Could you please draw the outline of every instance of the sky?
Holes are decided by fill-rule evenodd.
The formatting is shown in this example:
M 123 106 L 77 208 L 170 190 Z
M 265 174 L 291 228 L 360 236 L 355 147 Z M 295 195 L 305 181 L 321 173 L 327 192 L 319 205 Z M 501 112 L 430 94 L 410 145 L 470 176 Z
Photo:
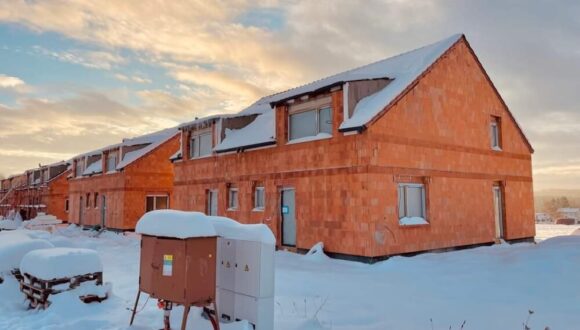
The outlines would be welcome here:
M 533 160 L 535 189 L 580 189 L 580 22 L 580 1 L 465 1 L 340 0 L 324 1 L 196 1 L 0 0 L 0 175 L 15 174 L 36 166 L 57 161 L 131 137 L 211 114 L 237 112 L 260 97 L 431 43 L 457 33 L 464 33 L 535 149 Z

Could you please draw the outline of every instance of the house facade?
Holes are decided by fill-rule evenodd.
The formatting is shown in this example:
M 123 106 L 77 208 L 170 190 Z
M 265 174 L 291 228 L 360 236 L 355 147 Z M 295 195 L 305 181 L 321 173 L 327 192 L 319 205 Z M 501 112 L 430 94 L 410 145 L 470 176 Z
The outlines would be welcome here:
M 393 255 L 498 242 L 502 240 L 514 241 L 532 239 L 535 235 L 531 159 L 533 149 L 483 68 L 464 36 L 457 35 L 428 46 L 264 98 L 236 115 L 202 118 L 181 126 L 181 153 L 173 157 L 175 178 L 172 208 L 226 216 L 247 223 L 264 223 L 270 226 L 280 247 L 308 249 L 321 240 L 329 254 L 376 259 Z
M 134 230 L 137 221 L 146 212 L 154 209 L 169 208 L 169 201 L 173 186 L 173 169 L 169 158 L 179 147 L 179 137 L 176 129 L 167 129 L 161 131 L 131 139 L 126 139 L 120 143 L 74 157 L 72 161 L 72 170 L 69 179 L 69 207 L 68 218 L 69 222 L 81 225 L 121 230 Z
M 67 220 L 66 207 L 66 201 L 68 197 L 68 186 L 67 177 L 69 164 L 63 161 L 56 163 L 28 170 L 23 175 L 12 177 L 2 181 L 2 191 L 4 191 L 7 199 L 1 203 L 2 207 L 1 212 L 5 215 L 12 210 L 19 212 L 25 220 L 34 218 L 40 212 L 48 213 L 54 215 L 60 219 Z

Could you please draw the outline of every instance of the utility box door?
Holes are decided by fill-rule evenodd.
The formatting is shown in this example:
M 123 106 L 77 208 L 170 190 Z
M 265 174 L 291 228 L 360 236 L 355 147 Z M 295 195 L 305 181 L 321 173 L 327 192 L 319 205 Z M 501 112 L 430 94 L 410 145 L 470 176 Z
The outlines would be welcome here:
M 186 242 L 186 277 L 184 280 L 186 287 L 186 298 L 185 302 L 195 304 L 199 306 L 204 306 L 211 301 L 215 301 L 216 283 L 216 260 L 217 241 L 215 237 L 203 238 L 188 239 Z
M 261 244 L 257 242 L 238 240 L 236 247 L 235 281 L 235 292 L 241 293 L 250 296 L 258 297 L 260 293 L 260 269 L 261 265 L 260 261 L 261 251 Z
M 185 289 L 186 275 L 185 240 L 157 238 L 154 241 L 153 259 L 151 261 L 151 268 L 153 271 L 153 287 L 150 293 L 152 297 L 177 302 L 182 302 L 185 298 Z
M 235 293 L 232 291 L 220 288 L 218 288 L 217 293 L 218 297 L 217 300 L 219 307 L 218 313 L 220 314 L 220 319 L 225 321 L 229 321 L 231 322 L 235 321 Z
M 233 240 L 219 237 L 218 241 L 217 276 L 217 286 L 221 288 L 233 291 L 235 290 L 235 275 L 236 253 L 236 240 Z

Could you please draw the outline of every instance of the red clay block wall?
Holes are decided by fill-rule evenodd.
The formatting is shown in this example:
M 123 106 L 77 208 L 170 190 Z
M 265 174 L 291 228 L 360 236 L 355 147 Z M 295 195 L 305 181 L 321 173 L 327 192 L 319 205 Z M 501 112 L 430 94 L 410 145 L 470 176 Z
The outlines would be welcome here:
M 46 197 L 47 213 L 55 216 L 61 220 L 68 221 L 68 214 L 65 209 L 65 205 L 66 201 L 69 197 L 69 189 L 67 176 L 69 175 L 70 171 L 65 171 L 48 184 L 47 196 Z
M 416 86 L 383 116 L 370 126 L 366 135 L 368 142 L 365 146 L 373 156 L 371 162 L 379 172 L 393 172 L 381 178 L 390 186 L 388 198 L 380 188 L 374 194 L 381 205 L 396 205 L 397 192 L 394 178 L 398 175 L 430 178 L 428 186 L 428 209 L 429 225 L 409 228 L 399 226 L 396 210 L 370 212 L 378 225 L 377 237 L 390 237 L 394 244 L 377 240 L 375 253 L 379 255 L 410 252 L 488 242 L 492 242 L 495 237 L 492 191 L 493 182 L 499 181 L 505 184 L 506 239 L 530 238 L 534 236 L 533 199 L 531 168 L 531 152 L 501 101 L 489 83 L 465 43 L 460 42 L 427 73 Z M 501 117 L 502 151 L 492 151 L 490 145 L 489 121 L 492 115 Z

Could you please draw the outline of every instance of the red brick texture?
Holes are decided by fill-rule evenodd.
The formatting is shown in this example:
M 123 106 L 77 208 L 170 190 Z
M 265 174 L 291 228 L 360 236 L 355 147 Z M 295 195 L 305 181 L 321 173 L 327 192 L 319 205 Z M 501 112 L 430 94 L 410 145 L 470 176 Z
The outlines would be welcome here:
M 173 167 L 169 159 L 179 148 L 179 136 L 175 136 L 149 153 L 130 164 L 119 172 L 82 178 L 74 178 L 69 180 L 70 190 L 70 203 L 69 222 L 90 226 L 101 225 L 102 203 L 102 196 L 106 196 L 105 226 L 112 229 L 125 230 L 130 230 L 134 229 L 139 218 L 146 212 L 146 196 L 163 194 L 170 196 L 173 189 Z M 94 202 L 95 193 L 100 194 L 96 206 Z M 87 193 L 90 197 L 89 207 L 86 207 Z M 81 195 L 83 199 L 83 204 L 80 208 Z
M 280 241 L 280 189 L 293 186 L 296 192 L 297 247 L 306 249 L 321 240 L 329 252 L 369 257 L 375 257 L 491 242 L 495 239 L 492 186 L 496 182 L 501 182 L 505 192 L 505 239 L 529 238 L 535 236 L 531 165 L 531 149 L 463 38 L 454 46 L 403 96 L 383 114 L 375 119 L 363 133 L 345 136 L 337 131 L 342 119 L 342 91 L 332 92 L 333 120 L 333 138 L 297 144 L 286 144 L 286 106 L 277 106 L 277 146 L 192 160 L 175 162 L 175 184 L 172 204 L 175 209 L 206 211 L 207 189 L 219 189 L 219 213 L 246 223 L 267 223 Z M 406 180 L 422 180 L 426 182 L 429 225 L 401 227 L 398 218 L 397 183 Z M 502 151 L 491 151 L 489 125 L 492 115 L 501 118 Z M 253 211 L 253 187 L 259 183 L 266 188 L 266 205 L 264 211 Z M 239 210 L 226 211 L 228 183 L 239 188 Z

